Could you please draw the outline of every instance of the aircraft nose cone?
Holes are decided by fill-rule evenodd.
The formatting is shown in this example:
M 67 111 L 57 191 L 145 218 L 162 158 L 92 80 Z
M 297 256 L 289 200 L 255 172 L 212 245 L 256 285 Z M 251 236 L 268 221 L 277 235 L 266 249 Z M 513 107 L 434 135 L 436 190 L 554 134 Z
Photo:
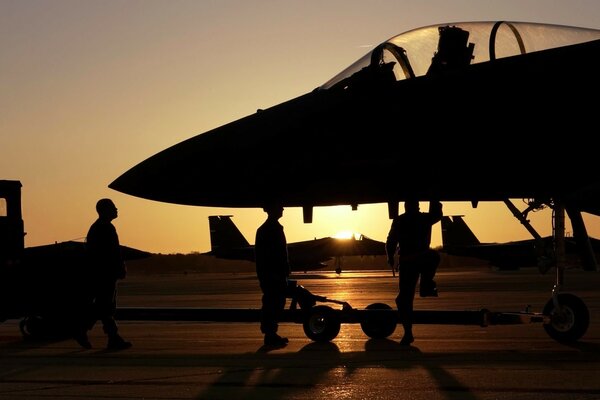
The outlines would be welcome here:
M 211 205 L 218 203 L 213 197 L 223 197 L 232 186 L 236 170 L 239 170 L 238 177 L 243 177 L 245 171 L 239 167 L 239 159 L 231 156 L 235 152 L 231 143 L 236 140 L 229 138 L 230 128 L 223 127 L 194 137 L 160 152 L 136 165 L 109 184 L 110 188 L 130 195 L 153 200 L 178 204 L 199 205 Z
M 290 167 L 295 168 L 287 159 L 294 150 L 287 149 L 281 131 L 285 128 L 272 113 L 262 111 L 191 138 L 158 153 L 135 166 L 110 183 L 109 188 L 131 195 L 152 200 L 179 204 L 226 207 L 259 207 L 288 181 Z M 288 192 L 293 191 L 288 187 Z
M 109 188 L 131 195 L 152 200 L 179 204 L 224 207 L 261 207 L 264 203 L 273 199 L 284 202 L 288 206 L 299 206 L 304 204 L 308 192 L 339 191 L 318 182 L 324 177 L 336 174 L 335 170 L 323 168 L 330 155 L 331 139 L 324 141 L 323 129 L 318 125 L 324 121 L 318 111 L 323 107 L 323 101 L 315 102 L 316 95 L 306 95 L 277 106 L 259 112 L 191 138 L 158 153 L 135 166 L 110 183 Z

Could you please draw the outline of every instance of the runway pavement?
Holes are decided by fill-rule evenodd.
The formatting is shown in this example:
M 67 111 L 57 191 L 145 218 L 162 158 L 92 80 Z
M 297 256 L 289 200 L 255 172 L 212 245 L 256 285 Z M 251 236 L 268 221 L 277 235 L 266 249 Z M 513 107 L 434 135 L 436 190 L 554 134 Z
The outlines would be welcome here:
M 131 349 L 114 353 L 104 350 L 106 340 L 98 324 L 91 333 L 92 350 L 83 350 L 73 340 L 45 341 L 22 340 L 17 319 L 0 323 L 0 399 L 396 399 L 600 399 L 600 273 L 568 270 L 563 290 L 583 298 L 591 314 L 590 327 L 582 338 L 574 344 L 561 344 L 549 337 L 541 323 L 487 326 L 422 324 L 415 327 L 416 342 L 411 347 L 400 346 L 401 326 L 387 339 L 369 339 L 358 324 L 342 324 L 340 332 L 330 343 L 312 342 L 304 333 L 302 324 L 282 323 L 280 333 L 290 338 L 289 346 L 279 349 L 264 349 L 257 322 L 240 323 L 119 321 L 122 335 L 134 344 Z M 443 269 L 438 274 L 439 298 L 415 298 L 416 310 L 473 310 L 485 308 L 495 311 L 540 311 L 550 298 L 554 277 L 552 272 L 542 276 L 534 269 L 498 272 L 479 267 Z M 260 292 L 254 274 L 242 273 L 132 274 L 120 286 L 120 307 L 198 307 L 259 308 Z M 361 309 L 377 301 L 394 305 L 397 283 L 389 271 L 352 272 L 337 276 L 331 272 L 296 274 L 299 283 L 315 294 L 349 302 L 355 308 Z

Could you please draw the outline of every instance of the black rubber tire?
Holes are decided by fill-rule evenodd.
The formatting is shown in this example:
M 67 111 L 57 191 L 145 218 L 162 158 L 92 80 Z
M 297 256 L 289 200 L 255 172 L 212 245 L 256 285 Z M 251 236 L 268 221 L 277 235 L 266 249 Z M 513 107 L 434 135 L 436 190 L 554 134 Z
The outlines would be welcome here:
M 392 319 L 378 315 L 367 315 L 364 320 L 360 322 L 361 327 L 364 333 L 369 337 L 375 339 L 387 338 L 394 333 L 397 325 L 397 319 Z M 384 303 L 373 303 L 366 307 L 367 310 L 390 310 L 393 308 Z
M 39 338 L 42 334 L 43 326 L 43 321 L 40 317 L 34 316 L 29 316 L 23 318 L 19 323 L 19 328 L 24 340 L 31 340 Z
M 333 340 L 338 334 L 341 327 L 341 323 L 339 318 L 331 307 L 322 305 L 319 305 L 311 308 L 307 313 L 307 316 L 303 324 L 304 331 L 307 337 L 316 342 L 327 342 Z
M 572 294 L 566 293 L 558 294 L 558 307 L 556 307 L 552 298 L 548 301 L 543 310 L 543 314 L 550 317 L 550 323 L 544 324 L 544 328 L 548 335 L 559 342 L 566 343 L 574 342 L 580 339 L 586 332 L 589 326 L 590 320 L 589 310 L 583 301 L 578 297 Z

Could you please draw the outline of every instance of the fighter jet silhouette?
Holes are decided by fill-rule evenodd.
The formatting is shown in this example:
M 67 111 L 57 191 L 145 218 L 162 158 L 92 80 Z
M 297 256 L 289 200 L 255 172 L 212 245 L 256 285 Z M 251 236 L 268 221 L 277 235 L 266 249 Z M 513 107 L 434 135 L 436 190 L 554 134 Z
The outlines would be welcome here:
M 407 199 L 453 201 L 503 201 L 516 198 L 530 199 L 530 205 L 544 205 L 566 209 L 579 241 L 588 241 L 581 211 L 600 215 L 600 183 L 596 147 L 590 135 L 590 128 L 597 125 L 595 97 L 600 90 L 600 30 L 547 24 L 503 21 L 495 22 L 465 22 L 434 25 L 411 30 L 388 39 L 334 77 L 308 93 L 185 140 L 142 161 L 113 181 L 108 187 L 131 195 L 163 202 L 203 206 L 252 208 L 276 201 L 287 207 L 302 207 L 305 222 L 311 222 L 313 207 L 387 202 L 390 218 L 398 214 L 398 203 Z

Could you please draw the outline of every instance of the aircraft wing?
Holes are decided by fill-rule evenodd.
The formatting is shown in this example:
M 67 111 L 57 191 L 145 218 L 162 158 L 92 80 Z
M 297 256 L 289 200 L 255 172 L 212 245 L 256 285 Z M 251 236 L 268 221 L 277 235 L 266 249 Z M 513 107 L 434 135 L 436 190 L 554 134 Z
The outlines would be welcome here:
M 386 255 L 385 243 L 371 239 L 361 235 L 359 238 L 336 238 L 330 237 L 294 243 L 288 245 L 291 259 L 293 253 L 298 257 L 303 254 L 322 261 L 326 261 L 336 257 L 353 256 Z
M 501 243 L 484 243 L 476 245 L 456 246 L 443 246 L 441 251 L 447 254 L 455 256 L 476 258 L 487 261 L 491 265 L 498 267 L 500 269 L 518 269 L 524 267 L 536 266 L 537 262 L 537 256 L 535 242 L 532 238 L 531 240 L 527 240 Z
M 290 265 L 291 271 L 306 271 L 324 268 L 328 265 L 326 263 L 333 258 L 330 247 L 330 237 L 305 241 L 288 243 L 288 258 Z M 255 251 L 254 244 L 242 247 L 224 246 L 211 249 L 211 251 L 203 254 L 214 256 L 221 259 L 238 260 L 243 260 L 253 262 L 255 261 Z
M 50 264 L 54 261 L 64 262 L 65 260 L 69 260 L 85 262 L 86 251 L 84 242 L 74 241 L 65 241 L 52 244 L 28 247 L 24 248 L 23 258 L 26 262 L 33 261 L 45 264 Z M 152 253 L 126 246 L 121 245 L 122 256 L 125 261 L 145 258 L 150 257 Z
M 255 257 L 254 250 L 254 246 L 253 246 L 212 249 L 210 252 L 202 253 L 204 255 L 213 256 L 221 259 L 236 260 L 241 260 L 254 262 Z
M 336 256 L 367 256 L 386 255 L 386 246 L 384 242 L 371 239 L 363 235 L 358 238 L 340 239 L 332 238 L 331 249 L 332 253 Z

